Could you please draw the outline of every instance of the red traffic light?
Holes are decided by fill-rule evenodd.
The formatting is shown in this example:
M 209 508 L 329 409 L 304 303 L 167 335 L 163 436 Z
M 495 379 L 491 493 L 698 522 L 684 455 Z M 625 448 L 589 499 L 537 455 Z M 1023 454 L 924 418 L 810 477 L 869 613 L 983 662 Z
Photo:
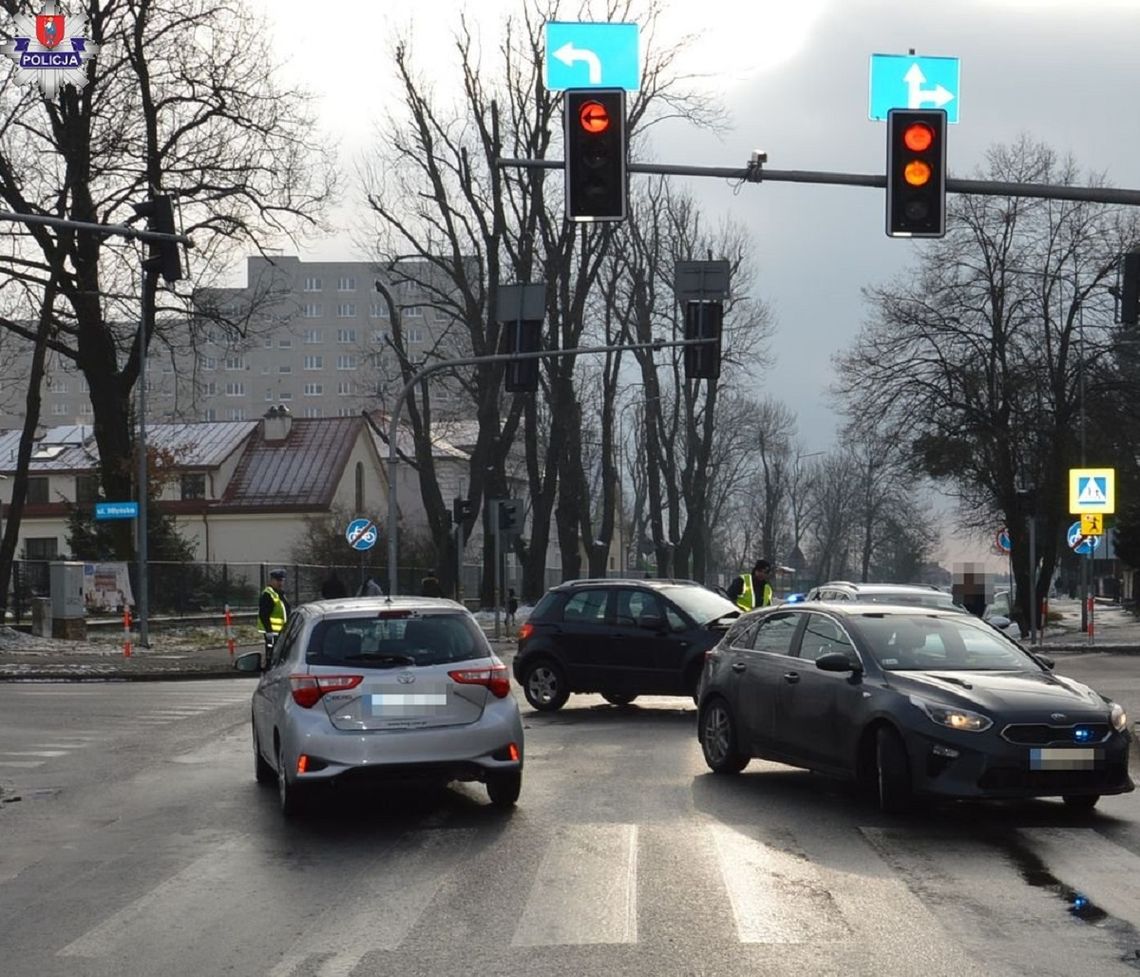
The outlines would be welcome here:
M 925 152 L 930 148 L 934 140 L 934 133 L 930 126 L 924 123 L 914 123 L 906 128 L 903 137 L 904 145 L 910 150 L 916 152 Z
M 598 101 L 587 101 L 580 106 L 578 116 L 580 126 L 586 133 L 599 134 L 604 132 L 610 127 L 610 118 L 606 107 Z

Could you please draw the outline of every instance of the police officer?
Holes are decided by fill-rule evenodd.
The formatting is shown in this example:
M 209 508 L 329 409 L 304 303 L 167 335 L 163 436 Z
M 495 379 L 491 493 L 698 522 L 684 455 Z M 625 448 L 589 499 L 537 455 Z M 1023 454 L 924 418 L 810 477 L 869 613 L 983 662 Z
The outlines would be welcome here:
M 773 593 L 769 580 L 770 562 L 759 558 L 755 563 L 751 572 L 742 574 L 731 583 L 727 590 L 728 597 L 732 600 L 744 611 L 749 611 L 757 607 L 771 606 Z
M 262 593 L 259 600 L 258 621 L 259 631 L 263 634 L 267 655 L 272 649 L 276 637 L 284 628 L 288 617 L 289 605 L 284 592 L 286 573 L 284 569 L 273 569 L 269 575 L 269 584 Z

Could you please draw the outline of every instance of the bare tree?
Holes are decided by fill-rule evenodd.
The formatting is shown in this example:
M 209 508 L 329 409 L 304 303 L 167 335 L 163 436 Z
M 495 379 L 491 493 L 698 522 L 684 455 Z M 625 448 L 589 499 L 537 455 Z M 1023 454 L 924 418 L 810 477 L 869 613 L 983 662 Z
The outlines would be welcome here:
M 176 198 L 183 227 L 195 239 L 194 272 L 207 279 L 240 251 L 264 248 L 276 235 L 314 224 L 331 192 L 333 167 L 320 143 L 305 97 L 274 82 L 266 38 L 252 10 L 215 0 L 126 0 L 117 4 L 88 0 L 83 12 L 100 53 L 88 66 L 89 84 L 79 92 L 69 85 L 54 99 L 8 84 L 0 93 L 0 199 L 11 210 L 99 223 L 133 220 L 132 203 L 162 192 Z M 99 235 L 28 225 L 17 244 L 0 255 L 0 273 L 18 278 L 42 293 L 58 292 L 57 315 L 47 342 L 50 349 L 75 363 L 89 384 L 104 492 L 111 498 L 131 498 L 130 398 L 146 351 L 139 343 L 140 263 L 136 248 Z M 142 289 L 143 320 L 166 321 L 153 290 Z M 0 326 L 34 343 L 37 332 L 23 321 L 7 318 Z M 115 547 L 121 556 L 130 551 L 129 526 L 123 526 Z M 0 7 L 12 15 L 20 4 L 15 0 L 0 0 Z M 178 300 L 173 306 L 184 320 L 188 303 Z
M 947 237 L 927 247 L 917 273 L 890 286 L 869 290 L 876 317 L 838 361 L 839 389 L 852 419 L 875 418 L 884 423 L 887 436 L 903 445 L 909 462 L 928 476 L 942 480 L 963 504 L 963 519 L 974 528 L 992 530 L 1000 518 L 1009 527 L 1023 619 L 1027 612 L 1029 565 L 1025 514 L 1018 504 L 1018 488 L 1035 488 L 1039 547 L 1038 599 L 1045 595 L 1056 561 L 1061 525 L 1067 518 L 1067 471 L 1079 458 L 1080 379 L 1105 357 L 1113 307 L 1106 287 L 1113 283 L 1118 254 L 1137 239 L 1135 219 L 1098 204 L 960 195 L 951 201 Z M 995 180 L 1062 184 L 1079 182 L 1075 161 L 1058 159 L 1048 147 L 1023 140 L 990 150 L 985 177 Z

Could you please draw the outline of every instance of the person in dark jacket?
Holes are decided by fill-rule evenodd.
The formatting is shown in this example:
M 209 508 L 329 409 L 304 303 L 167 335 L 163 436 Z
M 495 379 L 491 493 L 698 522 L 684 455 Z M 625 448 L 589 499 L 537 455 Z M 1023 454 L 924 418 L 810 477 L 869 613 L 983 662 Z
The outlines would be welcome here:
M 516 622 L 516 613 L 520 604 L 513 588 L 508 589 L 507 611 L 505 618 L 505 623 L 507 627 L 513 627 Z
M 427 597 L 443 597 L 440 582 L 434 569 L 430 569 L 421 582 L 421 595 Z
M 334 568 L 330 568 L 329 573 L 321 586 L 321 594 L 323 599 L 335 599 L 344 598 L 348 596 L 346 587 Z

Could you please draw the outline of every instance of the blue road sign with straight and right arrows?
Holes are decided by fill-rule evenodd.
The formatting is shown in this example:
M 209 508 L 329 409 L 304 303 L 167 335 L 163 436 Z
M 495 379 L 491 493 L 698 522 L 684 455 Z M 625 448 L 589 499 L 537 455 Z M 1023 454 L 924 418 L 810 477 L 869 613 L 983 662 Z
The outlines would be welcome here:
M 900 55 L 872 54 L 870 62 L 870 97 L 869 118 L 873 121 L 886 121 L 889 109 L 945 109 L 948 123 L 957 123 L 959 119 L 959 59 L 951 57 L 924 57 Z
M 571 89 L 614 88 L 636 91 L 640 88 L 639 29 L 635 23 L 583 23 L 548 21 L 545 26 L 546 51 L 545 60 L 546 88 L 552 91 Z
M 346 540 L 354 550 L 363 551 L 370 549 L 376 544 L 378 537 L 378 529 L 374 521 L 366 518 L 359 518 L 352 521 L 348 526 L 345 533 Z

